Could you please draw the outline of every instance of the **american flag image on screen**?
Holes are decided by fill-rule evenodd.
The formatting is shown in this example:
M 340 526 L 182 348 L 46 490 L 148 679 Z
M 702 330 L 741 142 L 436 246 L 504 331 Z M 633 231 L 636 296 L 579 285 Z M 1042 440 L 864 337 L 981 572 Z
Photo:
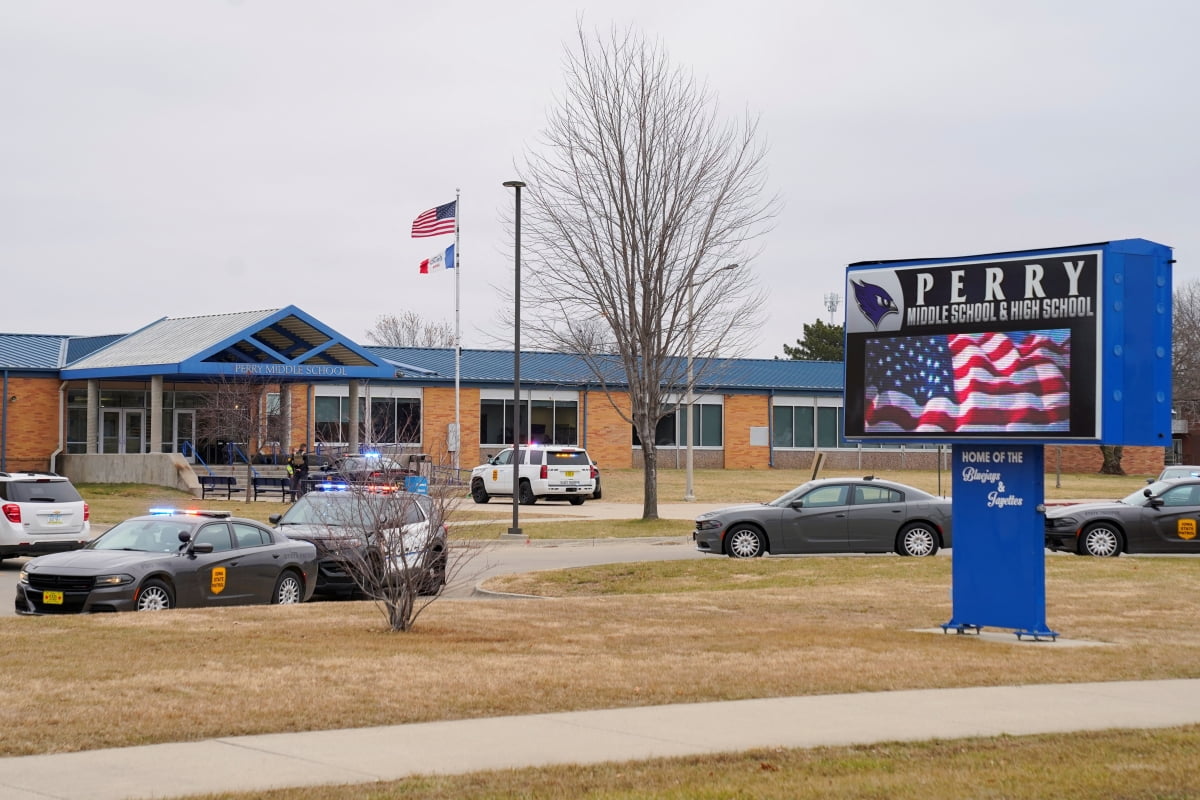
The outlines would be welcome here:
M 1069 430 L 1071 329 L 893 337 L 865 342 L 865 433 L 970 432 L 1065 432 Z

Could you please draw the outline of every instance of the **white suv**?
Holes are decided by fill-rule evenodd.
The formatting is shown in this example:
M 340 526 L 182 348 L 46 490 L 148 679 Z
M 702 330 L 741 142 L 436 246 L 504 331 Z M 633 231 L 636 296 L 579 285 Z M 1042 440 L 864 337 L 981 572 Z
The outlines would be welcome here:
M 571 446 L 532 446 L 520 448 L 521 462 L 519 476 L 518 499 L 521 504 L 530 505 L 541 499 L 567 500 L 576 506 L 596 493 L 598 472 L 585 449 Z M 512 497 L 513 492 L 513 450 L 509 447 L 471 471 L 471 496 L 476 503 L 487 503 L 492 496 Z
M 89 507 L 66 476 L 46 472 L 0 472 L 0 559 L 22 556 L 32 556 L 81 548 L 91 539 Z

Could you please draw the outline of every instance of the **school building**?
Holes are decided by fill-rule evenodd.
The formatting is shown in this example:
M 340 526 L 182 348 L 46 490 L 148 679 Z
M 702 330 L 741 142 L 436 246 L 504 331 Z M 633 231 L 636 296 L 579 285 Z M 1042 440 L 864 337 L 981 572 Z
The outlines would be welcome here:
M 522 443 L 582 444 L 602 468 L 640 468 L 642 448 L 633 430 L 616 409 L 629 406 L 618 374 L 607 385 L 617 387 L 611 401 L 578 355 L 522 351 L 520 409 L 514 408 L 512 351 L 463 350 L 457 362 L 454 349 L 363 346 L 296 307 L 279 309 L 161 319 L 129 334 L 94 336 L 0 333 L 0 471 L 47 470 L 64 473 L 77 482 L 140 482 L 196 490 L 196 472 L 228 462 L 279 463 L 302 442 L 320 455 L 374 449 L 395 455 L 426 454 L 438 470 L 469 469 L 512 443 L 515 428 Z M 694 466 L 699 469 L 811 468 L 818 452 L 824 455 L 823 473 L 924 469 L 949 466 L 950 447 L 848 443 L 842 437 L 842 363 L 733 358 L 699 365 L 692 425 Z M 1126 447 L 1122 464 L 1129 474 L 1157 474 L 1165 462 L 1187 459 L 1188 425 L 1177 425 L 1173 447 Z M 660 469 L 685 466 L 684 396 L 671 396 L 676 409 L 657 426 Z M 1098 472 L 1102 459 L 1097 445 L 1046 446 L 1047 471 Z M 252 425 L 242 436 L 214 435 L 205 415 L 228 416 L 249 406 Z

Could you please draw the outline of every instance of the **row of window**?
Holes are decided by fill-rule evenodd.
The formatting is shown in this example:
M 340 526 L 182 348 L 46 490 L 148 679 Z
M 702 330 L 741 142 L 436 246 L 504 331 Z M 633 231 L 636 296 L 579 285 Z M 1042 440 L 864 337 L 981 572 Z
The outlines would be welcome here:
M 782 449 L 844 448 L 861 446 L 847 442 L 842 435 L 843 408 L 832 405 L 775 405 L 772 409 L 771 446 Z M 418 444 L 422 441 L 421 399 L 399 397 L 359 397 L 360 439 L 363 443 Z M 521 401 L 517 428 L 521 433 L 521 443 L 572 445 L 580 443 L 578 402 L 572 400 L 537 399 Z M 331 443 L 350 441 L 350 399 L 345 396 L 316 396 L 314 405 L 316 440 Z M 514 405 L 512 398 L 480 400 L 480 445 L 485 446 L 511 445 L 513 441 Z M 718 448 L 723 446 L 723 405 L 716 403 L 697 402 L 691 421 L 693 446 Z M 86 435 L 86 390 L 74 389 L 68 392 L 68 452 L 84 452 Z M 680 406 L 658 422 L 654 443 L 660 447 L 684 447 L 688 409 Z M 191 391 L 163 391 L 163 429 L 171 435 L 173 410 L 203 408 L 206 393 Z M 148 392 L 132 390 L 103 390 L 100 396 L 101 408 L 148 408 Z M 271 417 L 279 414 L 279 394 L 268 394 L 266 411 Z M 887 447 L 887 443 L 873 442 L 860 445 L 865 448 Z M 631 436 L 634 447 L 642 446 L 636 430 Z M 909 449 L 921 449 L 922 445 L 909 444 Z

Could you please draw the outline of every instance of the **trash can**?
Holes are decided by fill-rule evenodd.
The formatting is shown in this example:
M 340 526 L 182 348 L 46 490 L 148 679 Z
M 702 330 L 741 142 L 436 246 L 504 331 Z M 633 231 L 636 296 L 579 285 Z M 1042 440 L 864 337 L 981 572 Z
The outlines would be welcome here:
M 429 485 L 428 478 L 424 476 L 406 476 L 404 483 L 405 491 L 415 493 L 429 495 Z

